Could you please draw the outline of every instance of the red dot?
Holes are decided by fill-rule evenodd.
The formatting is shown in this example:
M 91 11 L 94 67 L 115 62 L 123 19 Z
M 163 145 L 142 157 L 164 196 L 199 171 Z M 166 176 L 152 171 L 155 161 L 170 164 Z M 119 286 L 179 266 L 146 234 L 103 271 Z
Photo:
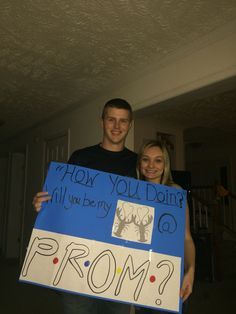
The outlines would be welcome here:
M 154 275 L 150 276 L 150 280 L 149 278 L 150 282 L 155 282 L 156 281 L 156 277 Z
M 58 259 L 57 257 L 53 259 L 53 263 L 56 264 L 57 264 L 59 260 Z

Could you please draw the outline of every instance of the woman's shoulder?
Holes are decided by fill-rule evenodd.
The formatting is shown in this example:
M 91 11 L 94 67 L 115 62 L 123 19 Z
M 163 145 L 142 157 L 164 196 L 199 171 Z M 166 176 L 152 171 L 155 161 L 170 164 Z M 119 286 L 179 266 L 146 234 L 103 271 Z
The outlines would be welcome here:
M 172 182 L 168 185 L 171 187 L 178 188 L 179 189 L 183 189 L 181 186 L 174 182 Z

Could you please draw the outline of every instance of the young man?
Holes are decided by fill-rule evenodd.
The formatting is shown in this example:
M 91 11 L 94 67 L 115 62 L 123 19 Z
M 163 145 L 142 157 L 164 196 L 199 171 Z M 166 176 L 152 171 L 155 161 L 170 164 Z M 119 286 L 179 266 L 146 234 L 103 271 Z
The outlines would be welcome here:
M 74 164 L 102 171 L 136 178 L 136 167 L 137 155 L 125 147 L 125 141 L 132 124 L 132 108 L 128 102 L 120 98 L 116 98 L 108 101 L 104 106 L 101 121 L 103 129 L 103 135 L 101 143 L 96 145 L 77 150 L 70 156 L 68 163 Z M 93 313 L 106 314 L 110 313 L 115 314 L 130 314 L 130 306 L 125 304 L 91 298 L 73 294 L 63 293 L 62 295 L 65 314 L 86 314 Z M 41 209 L 42 202 L 51 199 L 45 192 L 38 192 L 33 200 L 33 204 L 36 211 Z

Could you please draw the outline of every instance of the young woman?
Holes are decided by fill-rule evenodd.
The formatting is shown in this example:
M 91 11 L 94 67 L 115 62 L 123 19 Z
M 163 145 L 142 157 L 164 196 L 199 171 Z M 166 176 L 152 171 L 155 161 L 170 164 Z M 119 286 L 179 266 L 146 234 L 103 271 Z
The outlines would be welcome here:
M 146 181 L 159 184 L 163 184 L 174 187 L 181 188 L 181 187 L 174 183 L 172 179 L 170 167 L 170 160 L 168 152 L 164 144 L 159 141 L 148 141 L 142 148 L 140 153 L 138 157 L 138 166 L 139 178 Z M 180 291 L 180 296 L 184 302 L 188 298 L 192 291 L 194 279 L 195 261 L 195 248 L 193 240 L 190 231 L 189 214 L 189 210 L 187 205 L 186 207 L 186 219 L 185 236 L 184 245 L 185 249 L 184 264 L 184 276 L 182 284 Z M 151 309 L 140 308 L 136 313 L 154 313 L 159 312 Z

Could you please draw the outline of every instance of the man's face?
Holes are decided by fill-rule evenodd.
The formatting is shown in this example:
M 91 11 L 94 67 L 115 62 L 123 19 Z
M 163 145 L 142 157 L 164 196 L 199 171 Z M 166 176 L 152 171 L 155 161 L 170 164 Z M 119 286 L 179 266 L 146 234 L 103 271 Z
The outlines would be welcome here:
M 120 148 L 118 149 L 122 149 L 125 143 L 125 140 L 131 126 L 130 114 L 128 110 L 108 107 L 106 110 L 104 117 L 102 121 L 103 127 L 103 147 L 109 149 L 109 148 L 113 148 L 116 146 Z

